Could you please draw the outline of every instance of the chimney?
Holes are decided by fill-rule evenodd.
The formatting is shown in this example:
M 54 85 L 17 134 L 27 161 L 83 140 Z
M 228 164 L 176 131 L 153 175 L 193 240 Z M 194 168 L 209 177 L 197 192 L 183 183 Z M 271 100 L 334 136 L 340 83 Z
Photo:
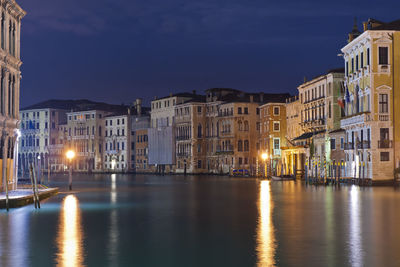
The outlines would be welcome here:
M 368 22 L 363 22 L 363 30 L 364 32 L 368 30 Z
M 250 103 L 253 103 L 254 100 L 253 95 L 248 96 L 250 97 Z
M 305 84 L 307 81 L 307 79 L 305 75 L 303 81 Z
M 264 103 L 264 94 L 262 91 L 260 94 L 260 102 L 263 103 Z
M 361 34 L 358 29 L 357 22 L 356 18 L 354 19 L 354 23 L 353 27 L 352 32 L 351 31 L 348 35 L 348 43 L 350 43 L 351 42 Z
M 141 107 L 142 109 L 142 100 L 143 99 L 139 98 L 135 100 L 135 107 L 137 114 L 138 115 L 140 116 L 142 112 Z

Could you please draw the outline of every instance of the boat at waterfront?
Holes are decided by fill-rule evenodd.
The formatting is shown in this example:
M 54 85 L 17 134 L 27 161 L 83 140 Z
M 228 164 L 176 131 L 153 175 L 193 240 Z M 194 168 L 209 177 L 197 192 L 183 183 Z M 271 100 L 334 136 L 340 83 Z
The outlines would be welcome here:
M 275 181 L 290 181 L 295 180 L 295 177 L 294 176 L 290 176 L 286 175 L 284 176 L 271 176 L 271 179 Z

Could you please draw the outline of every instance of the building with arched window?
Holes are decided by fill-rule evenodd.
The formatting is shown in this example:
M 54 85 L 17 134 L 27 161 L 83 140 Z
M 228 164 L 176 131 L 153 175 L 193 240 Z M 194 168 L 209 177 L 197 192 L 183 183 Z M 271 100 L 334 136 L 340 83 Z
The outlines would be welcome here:
M 20 87 L 21 74 L 20 69 L 22 63 L 20 53 L 21 20 L 27 13 L 17 4 L 15 0 L 8 0 L 10 1 L 1 0 L 0 11 L 1 20 L 0 32 L 0 41 L 1 45 L 0 52 L 0 112 L 1 127 L 0 156 L 2 167 L 1 191 L 5 189 L 5 181 L 8 185 L 8 188 L 15 188 L 17 181 L 17 157 L 18 137 L 19 109 Z

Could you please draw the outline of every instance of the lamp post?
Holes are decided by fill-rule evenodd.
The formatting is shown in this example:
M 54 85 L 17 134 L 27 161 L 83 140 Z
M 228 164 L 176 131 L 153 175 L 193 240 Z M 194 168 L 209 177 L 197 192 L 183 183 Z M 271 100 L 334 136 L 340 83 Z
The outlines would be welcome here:
M 72 161 L 75 156 L 75 152 L 72 150 L 68 150 L 66 154 L 66 156 L 69 161 L 69 189 L 71 192 L 72 188 Z
M 263 153 L 261 156 L 264 161 L 264 176 L 267 177 L 267 163 L 268 155 L 267 153 Z

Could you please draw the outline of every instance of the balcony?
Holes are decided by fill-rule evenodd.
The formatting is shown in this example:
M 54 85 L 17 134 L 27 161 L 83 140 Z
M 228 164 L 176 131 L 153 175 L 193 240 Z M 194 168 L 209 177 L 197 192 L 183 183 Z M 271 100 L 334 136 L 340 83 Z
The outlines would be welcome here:
M 361 141 L 363 142 L 358 142 L 357 145 L 357 149 L 369 149 L 371 148 L 370 141 Z
M 387 148 L 391 148 L 393 147 L 392 144 L 392 140 L 378 140 L 378 148 L 383 149 Z
M 350 150 L 354 149 L 354 144 L 349 142 L 350 143 L 345 143 L 344 146 L 344 150 Z
M 176 141 L 181 141 L 190 140 L 191 138 L 187 136 L 177 136 L 176 139 Z
M 234 152 L 234 150 L 233 145 L 228 145 L 227 147 L 223 148 L 221 146 L 217 146 L 216 150 L 216 154 L 233 154 Z
M 230 111 L 226 112 L 220 112 L 222 111 L 218 112 L 218 117 L 224 117 L 233 116 L 233 112 Z
M 340 121 L 341 125 L 341 128 L 346 128 L 344 127 L 352 126 L 358 124 L 363 124 L 371 120 L 370 112 L 367 112 L 363 113 L 359 113 L 349 116 L 345 118 Z
M 186 158 L 191 157 L 191 154 L 187 152 L 178 152 L 176 153 L 177 157 L 185 157 Z
M 390 117 L 389 118 L 389 114 L 384 114 L 386 115 L 378 115 L 379 122 L 380 121 L 389 121 Z

